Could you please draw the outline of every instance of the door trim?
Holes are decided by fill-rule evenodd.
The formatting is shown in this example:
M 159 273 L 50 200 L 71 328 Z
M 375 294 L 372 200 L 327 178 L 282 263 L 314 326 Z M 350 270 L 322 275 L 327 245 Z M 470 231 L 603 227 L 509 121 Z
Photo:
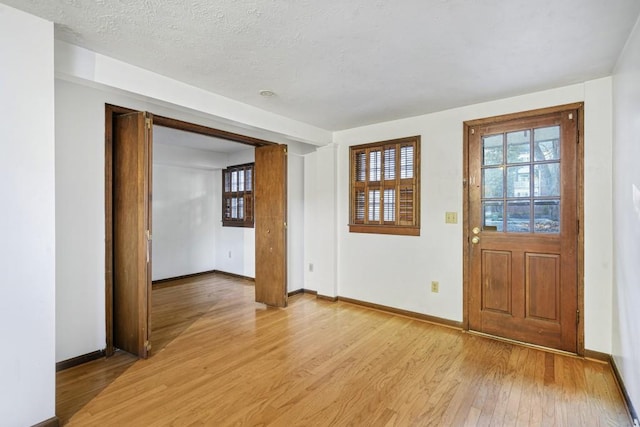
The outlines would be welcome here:
M 138 110 L 105 103 L 105 321 L 106 343 L 105 353 L 107 357 L 112 356 L 115 350 L 113 340 L 113 228 L 113 176 L 112 172 L 113 164 L 113 117 L 124 114 L 138 112 Z M 153 124 L 170 128 L 201 134 L 257 147 L 257 146 L 272 145 L 277 143 L 205 126 L 156 115 L 150 112 Z
M 470 256 L 469 205 L 469 131 L 471 127 L 479 126 L 517 119 L 526 118 L 568 110 L 578 110 L 578 137 L 576 157 L 576 187 L 577 199 L 576 204 L 578 219 L 577 258 L 577 303 L 579 314 L 577 328 L 577 354 L 583 356 L 585 351 L 584 342 L 584 103 L 580 102 L 539 109 L 472 120 L 463 122 L 463 219 L 462 223 L 463 229 L 463 314 L 462 329 L 469 331 L 469 300 L 470 296 L 469 283 Z

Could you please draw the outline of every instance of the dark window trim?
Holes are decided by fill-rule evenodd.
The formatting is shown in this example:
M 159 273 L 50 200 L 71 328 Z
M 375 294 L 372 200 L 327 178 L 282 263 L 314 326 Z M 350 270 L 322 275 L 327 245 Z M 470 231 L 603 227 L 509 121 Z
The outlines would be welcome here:
M 420 145 L 421 137 L 418 135 L 409 137 L 351 146 L 350 151 L 349 232 L 420 236 Z M 412 146 L 413 156 L 408 164 L 402 161 L 402 148 Z M 403 167 L 412 167 L 413 171 L 411 178 L 402 178 Z M 372 219 L 369 214 L 371 202 L 376 204 L 375 210 L 379 219 Z M 380 200 L 371 199 L 371 191 L 379 191 Z M 393 198 L 385 203 L 385 190 L 389 190 Z M 372 160 L 370 156 L 372 152 L 379 153 L 377 156 L 378 162 Z M 408 191 L 410 195 L 408 199 L 402 200 L 401 194 Z M 387 171 L 389 159 L 393 155 L 393 166 Z M 391 218 L 387 217 L 387 212 Z
M 255 162 L 229 166 L 222 170 L 222 200 L 221 204 L 222 224 L 227 227 L 240 227 L 253 228 L 255 215 L 254 208 L 255 169 Z M 231 175 L 234 172 L 244 171 L 251 170 L 251 185 L 249 190 L 247 190 L 246 181 L 246 172 L 245 175 L 245 184 L 242 191 L 231 191 L 230 184 L 228 188 L 226 184 L 227 174 Z M 242 218 L 232 218 L 230 209 L 232 204 L 232 199 L 242 199 L 243 203 Z

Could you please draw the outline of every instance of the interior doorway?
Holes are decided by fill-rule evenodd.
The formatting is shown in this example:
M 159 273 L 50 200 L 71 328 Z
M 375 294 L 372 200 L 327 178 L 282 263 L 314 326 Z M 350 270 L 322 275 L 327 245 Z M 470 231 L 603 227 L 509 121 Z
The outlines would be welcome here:
M 106 275 L 105 280 L 106 354 L 111 355 L 117 347 L 141 357 L 147 357 L 152 347 L 150 313 L 152 252 L 151 254 L 152 226 L 151 203 L 152 182 L 153 124 L 214 137 L 252 146 L 256 149 L 256 213 L 256 247 L 267 248 L 261 251 L 256 250 L 256 301 L 270 305 L 287 306 L 286 263 L 286 146 L 255 138 L 108 104 L 105 107 L 105 251 Z M 122 126 L 127 117 L 136 117 L 141 128 L 134 126 Z M 276 186 L 279 190 L 274 191 L 273 177 L 280 177 Z M 260 173 L 268 175 L 264 182 L 259 182 Z M 264 153 L 277 153 L 276 157 L 260 155 Z M 146 221 L 122 219 L 144 217 Z M 276 211 L 264 208 L 270 206 L 281 207 Z M 281 270 L 280 274 L 272 274 L 274 269 Z M 265 299 L 263 295 L 276 296 Z M 261 193 L 259 203 L 257 197 Z
M 464 226 L 465 324 L 469 330 L 513 340 L 579 354 L 584 351 L 582 316 L 582 260 L 583 244 L 582 222 L 582 148 L 583 108 L 581 103 L 522 113 L 465 122 L 465 187 Z

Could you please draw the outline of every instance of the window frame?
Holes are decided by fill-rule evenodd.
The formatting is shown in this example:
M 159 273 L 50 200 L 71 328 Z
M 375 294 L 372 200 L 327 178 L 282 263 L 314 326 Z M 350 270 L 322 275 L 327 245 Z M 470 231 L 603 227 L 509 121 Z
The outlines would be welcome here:
M 254 202 L 255 178 L 255 162 L 229 166 L 221 171 L 222 179 L 222 196 L 221 205 L 222 225 L 225 227 L 237 227 L 254 228 L 255 217 Z M 242 199 L 243 208 L 242 209 L 242 218 L 227 217 L 227 200 L 229 209 L 231 209 L 233 199 Z M 245 177 L 243 190 L 231 191 L 231 176 L 234 172 L 242 172 Z M 246 171 L 251 170 L 251 185 L 249 190 L 247 190 L 246 182 Z M 229 177 L 229 189 L 227 192 L 226 181 L 227 174 Z
M 351 146 L 349 152 L 350 170 L 349 193 L 349 232 L 416 236 L 420 236 L 420 145 L 421 137 L 420 135 Z M 402 178 L 402 147 L 413 147 L 412 167 L 413 165 L 412 178 Z M 379 197 L 377 201 L 379 220 L 369 219 L 371 191 L 379 191 Z M 393 174 L 393 178 L 387 179 L 386 165 L 388 161 L 387 152 L 393 149 L 394 163 L 393 171 L 388 174 Z M 385 190 L 393 191 L 393 211 L 385 210 Z M 401 205 L 401 193 L 407 194 L 408 190 L 411 194 L 409 210 L 400 211 L 402 206 L 407 206 L 406 202 Z M 379 151 L 379 166 L 372 171 L 370 153 Z M 364 153 L 364 171 L 360 169 L 363 164 L 357 165 L 358 155 Z M 373 172 L 375 178 L 379 176 L 379 180 L 371 180 Z M 356 206 L 356 198 L 358 194 L 360 203 Z M 388 220 L 387 213 L 392 214 L 392 220 Z M 357 175 L 365 178 L 357 180 Z M 407 162 L 405 168 L 411 167 Z

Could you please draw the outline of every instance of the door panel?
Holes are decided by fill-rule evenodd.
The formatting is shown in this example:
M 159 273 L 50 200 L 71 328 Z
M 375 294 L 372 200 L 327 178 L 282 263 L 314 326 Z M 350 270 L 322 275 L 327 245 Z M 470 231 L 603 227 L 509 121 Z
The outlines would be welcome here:
M 493 251 L 487 250 L 482 253 L 483 274 L 482 283 L 483 289 L 482 293 L 483 297 L 482 305 L 484 310 L 491 310 L 511 314 L 511 253 L 506 251 Z
M 469 328 L 485 333 L 572 352 L 577 352 L 577 247 L 578 243 L 577 174 L 578 110 L 573 109 L 536 116 L 475 124 L 468 124 L 468 229 L 466 233 L 470 242 L 468 255 L 469 311 Z
M 145 113 L 137 112 L 114 117 L 113 150 L 113 331 L 114 347 L 147 358 L 150 327 L 149 323 L 151 290 L 150 240 L 151 222 L 150 202 L 151 176 L 151 130 Z
M 560 256 L 553 254 L 540 254 L 526 253 L 526 296 L 527 308 L 526 313 L 527 317 L 536 318 L 557 323 L 560 319 Z
M 286 243 L 287 197 L 287 168 L 286 145 L 269 145 L 255 148 L 255 231 L 256 259 L 255 284 L 256 302 L 278 307 L 287 307 L 287 247 Z

